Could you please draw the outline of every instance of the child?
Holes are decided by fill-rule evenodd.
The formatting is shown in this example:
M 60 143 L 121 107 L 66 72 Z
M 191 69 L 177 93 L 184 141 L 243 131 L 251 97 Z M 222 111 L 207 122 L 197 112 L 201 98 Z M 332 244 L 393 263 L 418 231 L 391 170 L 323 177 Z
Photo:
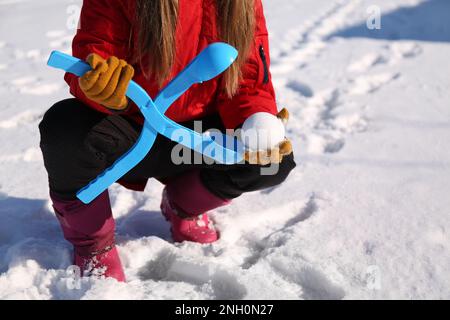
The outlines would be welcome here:
M 103 269 L 103 275 L 125 282 L 125 276 L 114 242 L 115 227 L 107 190 L 87 206 L 76 199 L 76 192 L 105 170 L 135 143 L 142 127 L 143 118 L 138 109 L 125 95 L 129 82 L 132 78 L 153 97 L 199 53 L 209 44 L 220 41 L 227 42 L 239 50 L 239 58 L 221 77 L 194 86 L 170 107 L 166 114 L 170 118 L 191 128 L 195 120 L 201 120 L 203 128 L 234 129 L 243 126 L 253 128 L 260 114 L 276 119 L 277 111 L 274 92 L 269 71 L 268 38 L 261 0 L 84 0 L 79 29 L 73 41 L 73 55 L 87 61 L 93 69 L 80 79 L 68 73 L 65 78 L 75 98 L 58 102 L 47 111 L 40 125 L 41 143 L 45 166 L 49 176 L 50 196 L 65 237 L 74 247 L 74 262 L 84 273 Z M 227 204 L 244 193 L 259 190 L 281 184 L 295 166 L 290 143 L 281 131 L 282 140 L 271 145 L 274 149 L 248 151 L 246 159 L 257 160 L 231 166 L 215 164 L 188 164 L 176 165 L 171 158 L 172 150 L 176 144 L 167 138 L 159 136 L 150 152 L 140 164 L 118 182 L 129 189 L 143 191 L 148 178 L 155 178 L 165 184 L 161 206 L 162 213 L 170 223 L 173 238 L 176 242 L 189 241 L 205 243 L 215 242 L 219 236 L 206 212 Z M 263 155 L 268 153 L 272 156 L 268 159 L 280 164 L 275 175 L 261 175 L 261 168 L 269 162 Z M 271 137 L 280 136 L 279 126 L 265 128 Z

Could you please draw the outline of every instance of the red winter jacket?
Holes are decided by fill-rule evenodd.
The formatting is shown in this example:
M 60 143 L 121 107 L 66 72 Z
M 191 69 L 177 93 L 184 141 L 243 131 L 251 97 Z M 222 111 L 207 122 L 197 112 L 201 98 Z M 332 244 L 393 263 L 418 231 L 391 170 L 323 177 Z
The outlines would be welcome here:
M 227 128 L 235 128 L 243 123 L 252 114 L 263 111 L 276 114 L 277 110 L 275 100 L 275 95 L 269 71 L 270 62 L 268 36 L 261 0 L 255 0 L 255 6 L 257 21 L 256 34 L 250 56 L 243 68 L 243 78 L 238 92 L 231 100 L 220 88 L 220 77 L 210 81 L 194 86 L 172 105 L 166 113 L 168 117 L 178 122 L 188 121 L 201 118 L 206 115 L 218 112 L 223 122 Z M 138 33 L 135 22 L 135 0 L 84 0 L 80 20 L 80 27 L 73 41 L 73 55 L 84 60 L 91 53 L 96 53 L 105 58 L 113 55 L 130 62 L 135 55 L 136 41 Z M 221 41 L 217 29 L 215 0 L 179 0 L 179 17 L 176 36 L 176 62 L 173 67 L 170 78 L 175 76 L 203 49 L 210 43 Z M 90 107 L 105 113 L 111 113 L 108 109 L 88 99 L 80 89 L 77 78 L 70 74 L 66 74 L 65 78 L 70 87 L 71 93 Z M 134 65 L 136 73 L 134 79 L 139 84 L 154 98 L 158 92 L 157 82 L 145 78 L 138 65 Z M 132 104 L 125 114 L 140 123 L 144 122 L 143 118 L 136 106 Z

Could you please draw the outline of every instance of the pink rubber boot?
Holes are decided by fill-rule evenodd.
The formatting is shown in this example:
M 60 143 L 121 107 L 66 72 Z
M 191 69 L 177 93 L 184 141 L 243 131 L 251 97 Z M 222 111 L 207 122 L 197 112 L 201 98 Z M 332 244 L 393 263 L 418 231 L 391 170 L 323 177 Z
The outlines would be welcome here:
M 121 262 L 116 249 L 114 239 L 115 224 L 112 214 L 108 192 L 104 192 L 94 201 L 87 205 L 78 200 L 62 200 L 52 193 L 50 194 L 57 217 L 61 225 L 65 239 L 71 243 L 74 247 L 74 264 L 79 267 L 83 276 L 103 276 L 116 279 L 118 281 L 125 282 L 125 277 Z
M 189 241 L 204 244 L 218 241 L 219 235 L 212 222 L 209 218 L 207 212 L 213 209 L 230 204 L 229 200 L 222 199 L 214 195 L 205 187 L 201 181 L 197 171 L 193 171 L 175 178 L 169 181 L 164 190 L 161 205 L 161 211 L 166 218 L 171 224 L 171 228 L 172 236 L 175 242 Z
M 126 280 L 119 256 L 117 250 L 118 249 L 114 246 L 105 251 L 94 255 L 89 257 L 80 256 L 79 254 L 75 253 L 74 261 L 75 265 L 79 267 L 81 271 L 83 276 L 95 276 L 100 277 L 113 278 L 120 282 L 125 282 Z

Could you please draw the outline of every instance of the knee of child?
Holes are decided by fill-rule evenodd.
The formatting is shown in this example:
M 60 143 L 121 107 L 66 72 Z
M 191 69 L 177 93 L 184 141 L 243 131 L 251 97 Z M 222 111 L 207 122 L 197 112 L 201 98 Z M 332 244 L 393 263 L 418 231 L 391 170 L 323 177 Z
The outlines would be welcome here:
M 296 166 L 293 155 L 292 154 L 284 157 L 282 162 L 278 164 L 278 163 L 267 166 L 261 167 L 259 169 L 260 173 L 259 174 L 260 183 L 261 183 L 267 188 L 274 187 L 284 182 L 292 171 Z
M 64 139 L 64 134 L 69 131 L 68 125 L 66 119 L 73 116 L 71 109 L 72 104 L 70 103 L 73 99 L 61 101 L 55 104 L 44 114 L 43 118 L 39 124 L 39 128 L 41 140 L 41 146 L 43 145 L 50 146 Z

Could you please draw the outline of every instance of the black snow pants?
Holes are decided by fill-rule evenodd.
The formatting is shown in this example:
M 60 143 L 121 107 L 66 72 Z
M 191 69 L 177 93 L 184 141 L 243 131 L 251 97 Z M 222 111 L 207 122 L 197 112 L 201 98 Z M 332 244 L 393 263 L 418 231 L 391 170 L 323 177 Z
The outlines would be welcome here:
M 86 185 L 111 165 L 133 145 L 139 136 L 142 127 L 131 120 L 119 114 L 107 115 L 96 111 L 86 106 L 77 99 L 68 99 L 57 103 L 46 112 L 39 126 L 41 137 L 40 145 L 42 150 L 46 169 L 48 173 L 50 190 L 61 198 L 69 200 L 75 199 L 77 191 Z M 215 195 L 224 199 L 233 199 L 244 193 L 272 187 L 282 183 L 295 166 L 293 155 L 285 157 L 273 175 L 261 175 L 262 166 L 246 164 L 227 165 L 213 164 L 174 164 L 171 158 L 172 150 L 178 144 L 159 134 L 153 147 L 141 163 L 123 177 L 123 181 L 129 184 L 138 184 L 150 178 L 155 178 L 161 181 L 181 174 L 190 170 L 199 170 L 201 179 L 207 189 Z M 217 115 L 201 119 L 203 130 L 213 128 L 223 130 L 223 126 Z M 193 122 L 183 123 L 187 127 L 193 128 Z

